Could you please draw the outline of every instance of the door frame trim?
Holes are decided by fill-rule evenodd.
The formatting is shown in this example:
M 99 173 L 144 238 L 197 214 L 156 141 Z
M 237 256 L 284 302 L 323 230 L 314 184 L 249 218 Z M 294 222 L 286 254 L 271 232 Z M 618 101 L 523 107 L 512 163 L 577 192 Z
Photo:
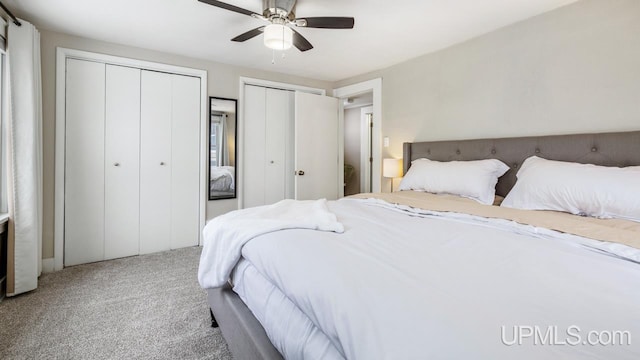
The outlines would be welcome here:
M 382 77 L 342 87 L 333 90 L 333 96 L 343 100 L 346 98 L 359 95 L 366 93 L 373 92 L 373 120 L 374 124 L 372 137 L 373 145 L 372 155 L 373 161 L 371 169 L 372 177 L 372 187 L 371 192 L 381 192 L 382 172 L 382 138 L 381 134 L 382 124 Z M 343 101 L 339 101 L 339 120 L 340 137 L 339 142 L 339 155 L 340 167 L 343 167 L 344 161 L 344 116 Z M 339 196 L 344 197 L 344 190 L 341 180 Z
M 236 183 L 237 199 L 237 209 L 244 209 L 244 120 L 244 108 L 245 104 L 244 100 L 245 86 L 249 85 L 286 90 L 303 92 L 308 93 L 326 96 L 326 89 L 310 87 L 299 85 L 272 81 L 247 77 L 240 77 L 239 82 L 238 110 L 237 139 L 237 158 L 239 166 L 237 166 L 237 177 L 240 181 Z
M 373 178 L 372 176 L 370 162 L 365 154 L 369 154 L 371 144 L 368 142 L 372 140 L 373 134 L 371 132 L 371 140 L 369 136 L 370 126 L 368 120 L 367 114 L 373 114 L 373 106 L 365 106 L 360 108 L 360 150 L 361 154 L 360 159 L 360 192 L 371 192 L 369 178 Z M 369 176 L 362 176 L 367 175 Z
M 56 47 L 56 75 L 55 150 L 54 239 L 54 271 L 61 270 L 64 266 L 64 235 L 65 165 L 66 93 L 66 60 L 69 58 L 137 68 L 141 69 L 195 77 L 200 78 L 200 91 L 201 95 L 200 108 L 200 183 L 199 222 L 200 226 L 199 237 L 199 244 L 202 244 L 202 230 L 204 226 L 206 217 L 206 197 L 203 196 L 207 189 L 207 161 L 208 91 L 208 79 L 206 70 L 159 63 L 73 49 Z

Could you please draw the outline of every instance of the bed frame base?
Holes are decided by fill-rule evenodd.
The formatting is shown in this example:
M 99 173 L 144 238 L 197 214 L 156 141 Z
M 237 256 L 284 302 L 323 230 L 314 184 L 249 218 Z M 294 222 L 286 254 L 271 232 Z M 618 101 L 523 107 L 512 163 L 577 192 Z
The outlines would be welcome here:
M 252 360 L 283 360 L 282 356 L 272 344 L 262 326 L 247 307 L 237 294 L 233 291 L 228 284 L 220 288 L 208 289 L 207 291 L 213 327 L 219 326 L 223 336 L 227 342 L 229 348 L 235 359 Z
M 211 327 L 214 328 L 218 328 L 219 326 L 219 325 L 210 307 L 211 322 Z

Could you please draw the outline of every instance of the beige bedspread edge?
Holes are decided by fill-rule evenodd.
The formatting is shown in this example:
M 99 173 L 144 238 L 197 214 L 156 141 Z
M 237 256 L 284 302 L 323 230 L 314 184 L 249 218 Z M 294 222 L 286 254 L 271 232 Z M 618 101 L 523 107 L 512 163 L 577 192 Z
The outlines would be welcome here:
M 522 210 L 490 205 L 483 205 L 473 200 L 451 195 L 438 195 L 429 193 L 412 191 L 403 191 L 391 193 L 367 193 L 354 195 L 349 197 L 362 199 L 371 198 L 379 199 L 390 203 L 403 205 L 426 210 L 461 213 L 488 218 L 497 218 L 511 220 L 521 224 L 525 224 L 580 236 L 597 240 L 619 243 L 640 249 L 640 223 L 621 219 L 602 219 L 583 217 L 566 213 L 551 211 Z

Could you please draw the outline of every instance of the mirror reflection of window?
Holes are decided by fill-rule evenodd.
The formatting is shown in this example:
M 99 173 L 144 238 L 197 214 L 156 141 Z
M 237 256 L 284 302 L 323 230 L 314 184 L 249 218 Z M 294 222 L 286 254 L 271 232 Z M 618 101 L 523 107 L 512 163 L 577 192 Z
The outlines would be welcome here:
M 227 131 L 229 127 L 227 124 L 229 116 L 225 113 L 212 113 L 211 122 L 211 139 L 210 137 L 211 144 L 215 144 L 216 147 L 212 146 L 210 157 L 211 157 L 211 166 L 222 166 L 230 163 L 229 155 L 230 151 L 228 143 L 228 136 Z
M 218 157 L 219 151 L 217 150 L 221 148 L 220 141 L 221 137 L 217 135 L 222 133 L 221 129 L 223 125 L 221 124 L 226 116 L 224 113 L 216 114 L 212 112 L 211 119 L 211 129 L 210 144 L 212 144 L 211 148 L 210 157 L 210 166 L 218 166 L 218 164 L 222 164 Z
M 210 97 L 210 132 L 209 137 L 210 145 L 209 162 L 210 166 L 209 177 L 209 200 L 236 198 L 236 166 L 235 162 L 236 148 L 236 124 L 237 104 L 236 100 Z

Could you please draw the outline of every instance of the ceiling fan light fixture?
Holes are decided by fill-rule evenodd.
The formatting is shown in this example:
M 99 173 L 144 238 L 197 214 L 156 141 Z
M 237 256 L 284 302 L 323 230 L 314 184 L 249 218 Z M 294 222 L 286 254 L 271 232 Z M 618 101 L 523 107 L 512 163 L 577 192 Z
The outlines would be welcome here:
M 279 50 L 286 50 L 292 47 L 293 43 L 293 30 L 287 26 L 280 24 L 269 24 L 264 29 L 264 45 L 270 49 Z

